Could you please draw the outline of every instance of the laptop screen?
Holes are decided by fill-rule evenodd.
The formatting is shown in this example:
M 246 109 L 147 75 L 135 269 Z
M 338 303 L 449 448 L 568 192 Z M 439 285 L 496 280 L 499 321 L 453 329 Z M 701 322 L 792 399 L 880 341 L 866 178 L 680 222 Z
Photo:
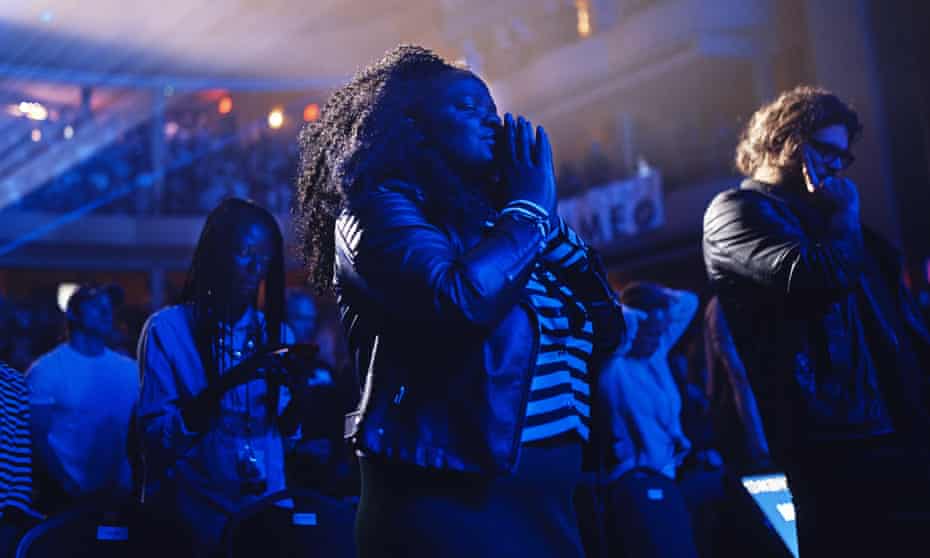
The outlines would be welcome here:
M 755 475 L 742 477 L 741 482 L 754 501 L 785 545 L 795 558 L 799 557 L 795 518 L 795 511 L 785 475 L 780 473 L 771 474 Z

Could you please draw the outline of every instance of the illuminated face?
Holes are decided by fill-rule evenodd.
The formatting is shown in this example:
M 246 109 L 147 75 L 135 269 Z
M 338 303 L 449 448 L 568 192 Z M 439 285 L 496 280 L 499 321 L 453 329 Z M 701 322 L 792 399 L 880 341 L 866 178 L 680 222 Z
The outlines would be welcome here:
M 271 232 L 264 226 L 258 223 L 246 223 L 238 229 L 232 245 L 232 283 L 233 291 L 237 296 L 253 298 L 257 292 L 260 283 L 266 278 L 273 255 L 274 248 Z
M 417 117 L 417 123 L 429 143 L 435 147 L 449 166 L 466 175 L 481 174 L 492 167 L 496 137 L 501 126 L 501 121 L 497 113 L 497 108 L 486 85 L 472 74 L 462 71 L 450 71 L 435 79 L 427 103 Z

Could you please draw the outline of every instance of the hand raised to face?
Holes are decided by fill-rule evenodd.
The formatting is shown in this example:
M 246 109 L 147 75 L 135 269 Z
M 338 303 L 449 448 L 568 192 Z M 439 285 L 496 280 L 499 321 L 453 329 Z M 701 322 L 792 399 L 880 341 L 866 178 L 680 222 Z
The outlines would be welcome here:
M 816 156 L 811 147 L 805 144 L 802 148 L 802 171 L 807 191 L 818 199 L 831 210 L 847 212 L 858 215 L 859 209 L 859 198 L 856 186 L 850 179 L 833 174 L 823 175 L 817 171 L 817 166 L 814 161 Z
M 545 131 L 541 126 L 535 128 L 535 133 L 531 123 L 521 116 L 514 118 L 509 112 L 505 116 L 502 134 L 501 171 L 510 199 L 514 200 L 519 199 L 529 200 L 547 210 L 553 220 L 556 215 L 557 196 L 551 146 Z

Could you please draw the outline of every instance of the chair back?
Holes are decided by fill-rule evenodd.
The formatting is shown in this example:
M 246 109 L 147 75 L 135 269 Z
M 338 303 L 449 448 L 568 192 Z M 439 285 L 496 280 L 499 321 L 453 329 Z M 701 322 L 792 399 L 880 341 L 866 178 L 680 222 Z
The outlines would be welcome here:
M 299 489 L 282 491 L 267 496 L 244 509 L 231 518 L 227 525 L 224 537 L 226 556 L 230 558 L 253 556 L 291 558 L 319 555 L 334 558 L 355 558 L 354 531 L 355 506 L 351 503 L 329 497 L 313 491 Z
M 16 558 L 49 558 L 67 556 L 74 558 L 118 558 L 138 556 L 135 534 L 133 514 L 116 511 L 106 511 L 83 508 L 76 508 L 49 518 L 29 530 L 20 541 L 15 554 Z

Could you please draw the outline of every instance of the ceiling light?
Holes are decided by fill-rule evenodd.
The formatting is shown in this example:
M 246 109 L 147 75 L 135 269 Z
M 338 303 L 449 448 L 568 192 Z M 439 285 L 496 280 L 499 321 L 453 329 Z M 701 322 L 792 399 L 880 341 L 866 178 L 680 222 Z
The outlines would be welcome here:
M 228 114 L 232 111 L 233 107 L 233 102 L 231 96 L 223 96 L 219 101 L 217 109 L 220 114 Z
M 305 108 L 303 112 L 303 117 L 304 121 L 308 122 L 312 122 L 318 120 L 320 115 L 320 106 L 316 103 L 309 103 Z
M 588 0 L 577 0 L 575 1 L 577 16 L 577 29 L 578 35 L 582 38 L 586 38 L 590 36 L 592 31 L 591 26 L 590 9 Z
M 284 120 L 284 116 L 282 108 L 275 108 L 269 113 L 268 118 L 268 125 L 273 129 L 278 129 L 282 127 Z
M 32 120 L 42 121 L 48 119 L 48 111 L 42 104 L 34 102 L 24 102 L 19 103 L 18 108 L 21 114 Z

